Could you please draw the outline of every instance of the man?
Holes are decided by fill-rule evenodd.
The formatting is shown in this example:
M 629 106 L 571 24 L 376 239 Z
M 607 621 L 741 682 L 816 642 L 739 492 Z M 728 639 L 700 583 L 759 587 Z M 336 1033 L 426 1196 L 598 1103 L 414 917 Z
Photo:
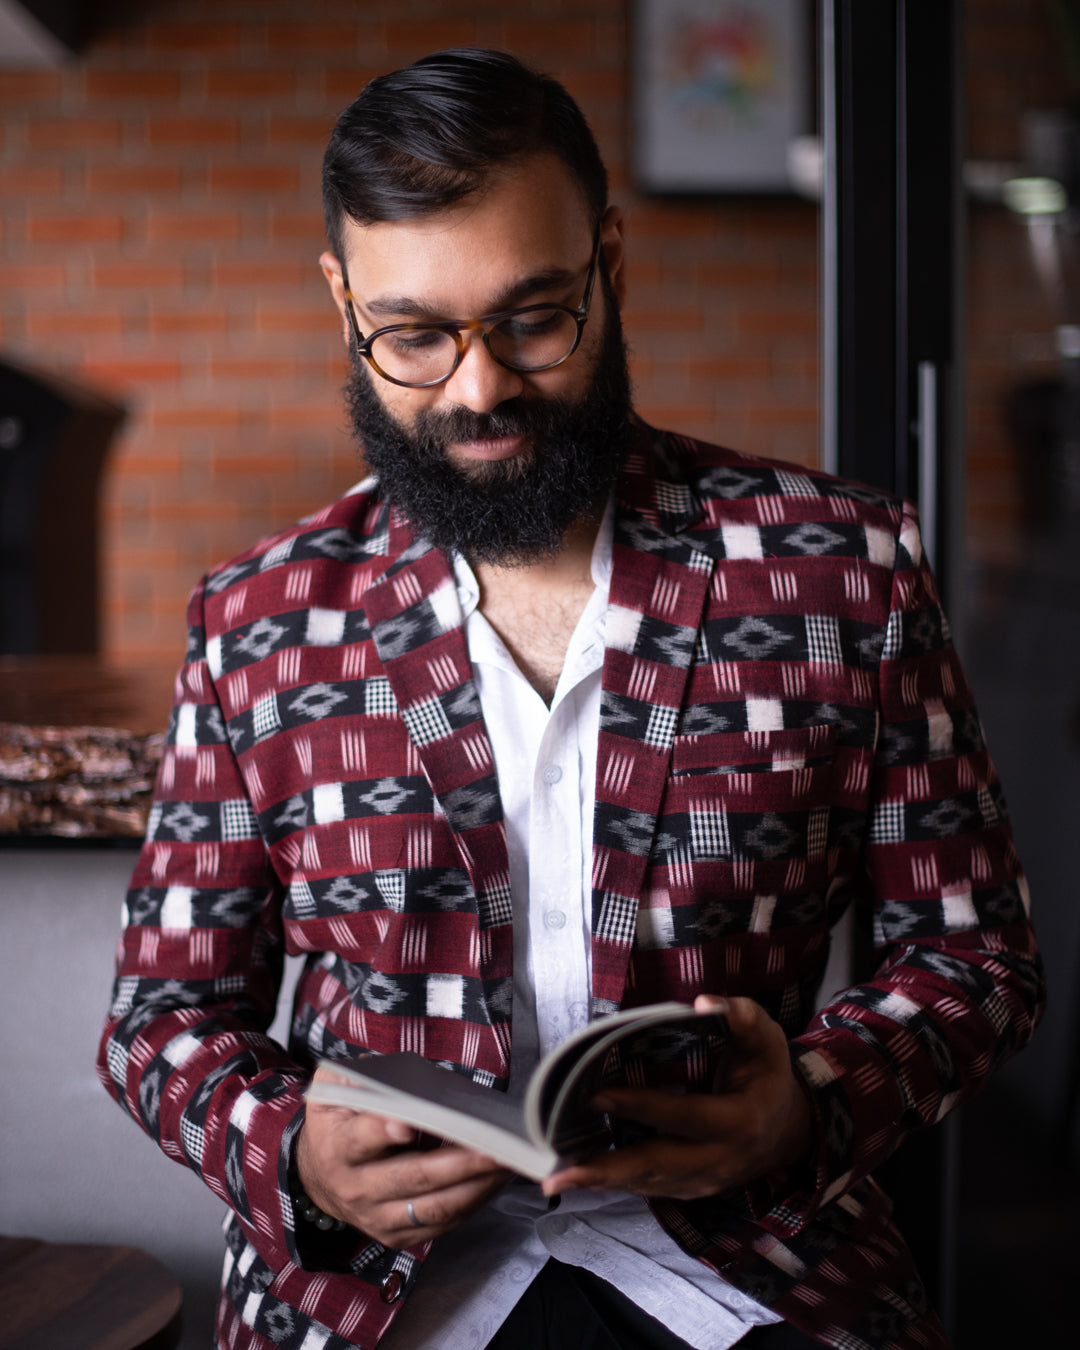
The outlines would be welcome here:
M 195 1168 L 232 1209 L 217 1343 L 231 1347 L 648 1347 L 941 1346 L 942 1333 L 870 1173 L 915 1128 L 935 1122 L 1031 1034 L 1043 993 L 1024 889 L 993 771 L 907 507 L 880 492 L 653 431 L 632 417 L 618 311 L 625 291 L 622 229 L 591 134 L 565 90 L 500 53 L 444 52 L 371 83 L 337 124 L 323 168 L 330 251 L 321 258 L 352 358 L 348 400 L 372 476 L 340 502 L 210 574 L 190 603 L 191 640 L 146 843 L 134 876 L 115 998 L 100 1057 L 105 1084 L 172 1157 Z M 425 1139 L 393 1121 L 303 1103 L 315 1062 L 411 1048 L 496 1090 L 519 1091 L 536 1057 L 591 1017 L 669 997 L 728 1012 L 733 1049 L 721 1072 L 690 1055 L 678 1074 L 688 1093 L 643 1084 L 632 1068 L 601 1095 L 618 1145 L 528 1185 L 470 1150 Z M 853 900 L 874 904 L 878 972 L 813 1015 L 832 924 Z M 288 1054 L 266 1038 L 285 951 L 304 957 Z

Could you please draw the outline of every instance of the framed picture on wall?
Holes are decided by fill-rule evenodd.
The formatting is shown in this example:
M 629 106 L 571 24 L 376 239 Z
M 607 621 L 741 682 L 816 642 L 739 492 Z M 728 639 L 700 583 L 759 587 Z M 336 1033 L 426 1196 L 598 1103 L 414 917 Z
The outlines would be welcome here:
M 771 193 L 791 191 L 788 169 L 788 143 L 808 132 L 811 125 L 811 0 L 636 0 L 633 47 L 634 141 L 632 156 L 638 187 L 652 193 Z

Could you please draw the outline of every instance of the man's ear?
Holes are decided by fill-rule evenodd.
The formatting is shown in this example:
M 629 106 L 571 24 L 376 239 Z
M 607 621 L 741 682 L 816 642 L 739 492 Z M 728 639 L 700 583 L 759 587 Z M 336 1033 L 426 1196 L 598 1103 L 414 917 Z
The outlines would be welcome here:
M 608 274 L 620 309 L 624 306 L 626 298 L 626 274 L 624 264 L 624 237 L 625 219 L 621 208 L 613 205 L 608 207 L 601 221 L 601 245 Z
M 350 331 L 346 307 L 345 284 L 341 263 L 333 253 L 326 251 L 319 258 L 320 267 L 331 291 L 334 302 L 338 309 L 342 322 L 343 339 L 348 347 Z

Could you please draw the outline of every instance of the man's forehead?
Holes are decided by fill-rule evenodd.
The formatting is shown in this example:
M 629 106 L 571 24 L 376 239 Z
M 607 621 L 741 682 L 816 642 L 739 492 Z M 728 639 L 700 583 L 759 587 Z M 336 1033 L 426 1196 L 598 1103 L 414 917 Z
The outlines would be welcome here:
M 536 167 L 536 172 L 505 175 L 482 192 L 435 214 L 365 225 L 347 221 L 343 232 L 345 261 L 354 297 L 377 313 L 399 312 L 385 302 L 401 298 L 423 303 L 423 307 L 452 313 L 462 305 L 486 304 L 528 284 L 556 286 L 570 284 L 587 263 L 592 231 L 586 207 L 567 172 L 556 162 Z

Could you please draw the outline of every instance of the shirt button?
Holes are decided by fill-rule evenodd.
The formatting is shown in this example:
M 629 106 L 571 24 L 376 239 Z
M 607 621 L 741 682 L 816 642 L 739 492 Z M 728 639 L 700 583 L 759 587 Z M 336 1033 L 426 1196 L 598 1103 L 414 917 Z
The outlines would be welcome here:
M 550 929 L 557 930 L 561 929 L 566 925 L 567 919 L 566 915 L 563 911 L 556 909 L 550 909 L 544 914 L 544 925 Z
M 380 1287 L 380 1300 L 386 1304 L 391 1304 L 401 1298 L 404 1282 L 401 1273 L 395 1270 L 390 1272 L 382 1281 Z
M 563 775 L 562 769 L 556 764 L 548 764 L 542 771 L 543 781 L 549 785 L 553 785 L 559 782 Z

